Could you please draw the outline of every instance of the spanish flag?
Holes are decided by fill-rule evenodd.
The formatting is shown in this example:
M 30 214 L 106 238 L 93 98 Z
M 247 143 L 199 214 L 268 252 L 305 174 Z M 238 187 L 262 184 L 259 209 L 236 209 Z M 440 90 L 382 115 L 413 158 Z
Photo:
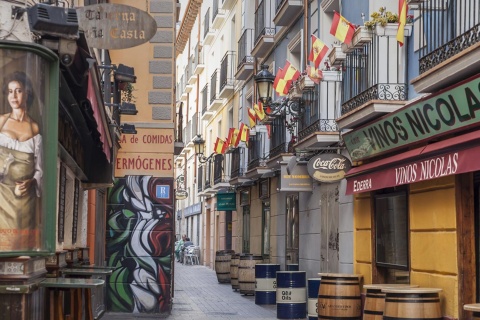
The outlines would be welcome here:
M 329 49 L 321 40 L 312 35 L 312 46 L 308 59 L 313 62 L 316 69 L 318 69 L 319 66 L 321 62 L 327 53 Z
M 310 79 L 316 84 L 319 84 L 323 77 L 323 72 L 315 67 L 307 66 L 307 74 Z
M 257 117 L 261 122 L 265 117 L 265 112 L 263 108 L 263 104 L 259 101 L 258 104 L 254 104 L 254 109 Z
M 233 132 L 232 137 L 230 141 L 230 145 L 234 147 L 237 147 L 239 142 L 238 138 L 239 134 L 239 129 L 237 129 L 235 128 Z
M 251 108 L 247 108 L 249 121 L 250 127 L 251 128 L 253 128 L 256 124 L 256 115 L 255 111 Z
M 342 16 L 339 13 L 335 12 L 333 22 L 331 27 L 330 32 L 333 35 L 338 39 L 347 45 L 351 43 L 355 29 L 353 25 L 347 20 Z
M 216 141 L 214 145 L 214 152 L 218 154 L 222 154 L 226 151 L 225 142 L 221 139 L 217 137 Z
M 399 22 L 397 34 L 396 39 L 400 46 L 403 46 L 404 42 L 404 30 L 406 23 L 408 7 L 407 4 L 407 0 L 399 0 Z
M 234 128 L 230 128 L 229 131 L 228 136 L 225 142 L 227 146 L 227 148 L 233 145 L 232 138 L 233 140 L 233 135 L 235 130 Z
M 280 79 L 278 83 L 277 88 L 275 89 L 279 94 L 280 95 L 286 95 L 288 92 L 293 82 L 299 78 L 301 74 L 300 73 L 295 67 L 291 65 L 291 63 L 287 60 L 285 65 L 283 69 L 284 70 L 284 74 L 283 79 Z

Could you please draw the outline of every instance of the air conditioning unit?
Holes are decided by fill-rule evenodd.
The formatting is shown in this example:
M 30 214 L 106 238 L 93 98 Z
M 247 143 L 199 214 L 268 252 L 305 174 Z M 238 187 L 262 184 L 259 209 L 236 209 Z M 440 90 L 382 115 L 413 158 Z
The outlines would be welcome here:
M 31 31 L 38 34 L 43 35 L 57 36 L 62 38 L 75 39 L 79 39 L 79 24 L 76 10 L 73 8 L 67 8 L 54 6 L 42 3 L 38 3 L 28 9 L 28 18 Z

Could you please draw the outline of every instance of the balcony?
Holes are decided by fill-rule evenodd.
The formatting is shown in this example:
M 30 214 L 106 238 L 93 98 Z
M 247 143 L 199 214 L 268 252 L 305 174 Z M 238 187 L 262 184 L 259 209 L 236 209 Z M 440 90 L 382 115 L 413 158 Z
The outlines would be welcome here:
M 224 175 L 224 163 L 225 159 L 224 155 L 220 154 L 218 154 L 214 156 L 213 162 L 214 166 L 213 179 L 213 184 L 211 188 L 216 192 L 226 189 L 230 187 L 229 178 L 227 175 Z
M 339 142 L 340 138 L 339 130 L 335 119 L 338 102 L 340 98 L 340 87 L 337 82 L 326 81 L 322 81 L 318 88 L 318 92 L 313 91 L 305 92 L 302 97 L 303 106 L 304 112 L 298 122 L 298 141 L 294 146 L 295 150 L 310 151 L 321 150 Z
M 219 69 L 215 70 L 211 77 L 210 86 L 210 94 L 209 107 L 209 111 L 213 111 L 214 112 L 218 110 L 223 104 L 223 100 L 219 95 L 218 88 L 219 90 L 219 83 L 218 70 Z
M 303 0 L 276 0 L 276 13 L 274 18 L 274 22 L 276 26 L 290 26 L 296 21 L 296 17 L 303 12 Z
M 270 50 L 273 49 L 275 32 L 275 27 L 269 18 L 269 16 L 265 0 L 260 2 L 255 13 L 255 38 L 254 45 L 253 49 L 251 53 L 253 57 L 261 58 L 265 57 Z
M 224 10 L 219 8 L 219 1 L 221 0 L 213 0 L 212 23 L 212 24 L 213 29 L 220 29 L 221 25 L 224 23 L 226 16 L 226 15 Z
M 347 53 L 353 52 L 356 49 L 365 47 L 364 46 L 364 45 L 369 43 L 372 41 L 373 33 L 372 31 L 363 26 L 361 26 L 355 30 L 351 43 L 349 44 L 342 43 L 341 46 L 342 52 Z
M 209 110 L 208 93 L 208 85 L 206 85 L 203 89 L 201 94 L 202 98 L 202 107 L 201 120 L 208 120 L 214 115 L 214 111 L 213 110 Z
M 266 133 L 257 132 L 256 134 L 249 137 L 248 146 L 248 158 L 247 171 L 245 177 L 251 180 L 256 180 L 260 178 L 264 174 L 271 171 L 266 165 L 266 160 L 265 149 L 267 145 L 267 140 Z
M 221 9 L 225 10 L 229 10 L 232 9 L 236 1 L 234 0 L 220 0 L 221 2 Z
M 231 166 L 231 171 L 229 183 L 232 186 L 239 186 L 250 181 L 249 179 L 244 176 L 246 171 L 243 165 L 243 157 L 241 156 L 245 154 L 245 149 L 241 147 L 236 147 L 231 153 L 230 162 Z
M 220 78 L 220 86 L 219 97 L 223 99 L 224 98 L 228 98 L 233 95 L 234 91 L 235 80 L 234 76 L 235 62 L 236 55 L 234 51 L 228 51 L 224 56 L 221 61 Z
M 254 65 L 255 58 L 251 55 L 253 44 L 253 37 L 254 29 L 246 29 L 243 33 L 238 42 L 238 62 L 235 77 L 238 80 L 246 80 L 253 75 Z
M 418 2 L 419 17 L 414 24 L 414 28 L 419 28 L 423 25 L 428 25 L 419 41 L 420 55 L 419 75 L 410 82 L 418 93 L 432 93 L 457 83 L 478 73 L 480 66 L 480 18 L 478 11 L 478 2 L 474 10 L 471 0 L 460 0 L 449 2 L 437 0 L 431 0 L 430 2 Z M 477 14 L 470 14 L 476 10 Z
M 346 58 L 346 53 L 342 52 L 341 45 L 333 45 L 331 50 L 328 55 L 330 66 L 335 67 L 339 67 L 342 65 Z
M 322 1 L 321 2 L 321 8 L 325 13 L 329 13 L 340 12 L 340 0 L 324 0 Z
M 204 17 L 204 32 L 203 45 L 209 45 L 213 42 L 215 35 L 214 29 L 210 27 L 210 8 L 209 8 L 206 13 Z
M 407 44 L 399 48 L 395 37 L 384 37 L 375 35 L 370 43 L 364 44 L 363 48 L 358 48 L 347 54 L 344 65 L 342 87 L 342 99 L 341 114 L 336 120 L 339 130 L 356 128 L 386 114 L 393 112 L 404 106 L 407 98 L 406 56 Z
M 194 50 L 194 54 L 193 73 L 197 75 L 201 74 L 205 68 L 203 50 L 200 50 L 198 43 Z

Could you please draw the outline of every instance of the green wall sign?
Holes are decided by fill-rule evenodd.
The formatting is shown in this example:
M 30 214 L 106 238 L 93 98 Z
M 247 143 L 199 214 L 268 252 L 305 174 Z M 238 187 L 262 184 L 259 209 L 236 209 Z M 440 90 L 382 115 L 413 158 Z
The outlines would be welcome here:
M 235 211 L 236 209 L 236 193 L 219 193 L 216 195 L 217 199 L 217 210 L 220 211 Z
M 464 127 L 479 123 L 480 117 L 480 76 L 476 76 L 454 87 L 436 94 L 428 96 L 405 107 L 375 122 L 356 130 L 346 133 L 343 137 L 347 148 L 353 161 L 357 161 L 381 154 L 387 151 L 429 138 L 437 136 Z

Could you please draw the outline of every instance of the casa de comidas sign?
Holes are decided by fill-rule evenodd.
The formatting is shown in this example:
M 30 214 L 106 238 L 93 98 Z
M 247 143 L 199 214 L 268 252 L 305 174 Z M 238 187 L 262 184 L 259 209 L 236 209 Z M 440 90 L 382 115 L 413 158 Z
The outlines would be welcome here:
M 379 155 L 414 142 L 418 142 L 469 126 L 476 125 L 480 122 L 480 74 L 461 83 L 456 86 L 419 100 L 381 119 L 359 129 L 351 131 L 343 135 L 343 139 L 353 162 Z
M 343 179 L 348 171 L 351 167 L 351 163 L 349 159 L 342 155 L 338 154 L 328 153 L 320 154 L 313 157 L 308 161 L 307 168 L 308 172 L 312 178 L 318 181 L 323 182 L 331 183 L 339 181 Z

